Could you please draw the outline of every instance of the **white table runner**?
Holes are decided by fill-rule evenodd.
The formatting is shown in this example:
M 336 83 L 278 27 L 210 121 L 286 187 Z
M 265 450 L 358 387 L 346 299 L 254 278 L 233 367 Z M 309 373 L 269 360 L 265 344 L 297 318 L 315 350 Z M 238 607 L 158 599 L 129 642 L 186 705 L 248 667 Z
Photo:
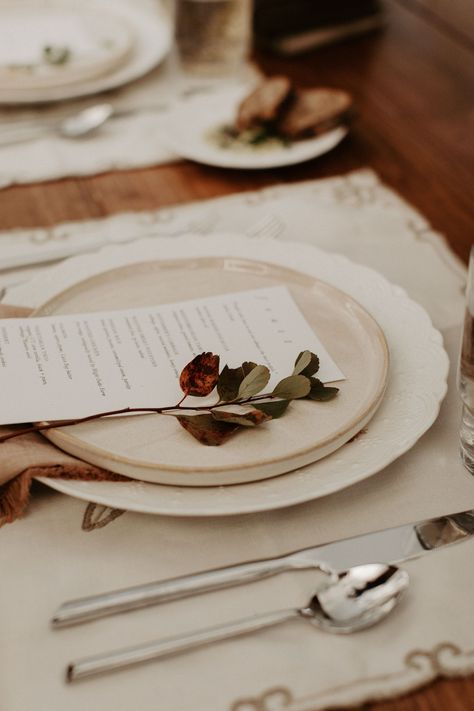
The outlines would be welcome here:
M 467 542 L 405 564 L 413 582 L 404 603 L 382 625 L 351 637 L 332 637 L 297 622 L 189 654 L 69 686 L 63 680 L 64 665 L 71 659 L 264 611 L 305 604 L 322 577 L 308 570 L 254 584 L 53 633 L 47 623 L 57 605 L 68 598 L 265 556 L 431 516 L 474 508 L 474 482 L 462 465 L 458 453 L 459 402 L 454 380 L 463 307 L 464 268 L 422 217 L 381 184 L 371 171 L 359 171 L 348 176 L 270 189 L 152 213 L 117 216 L 100 222 L 61 226 L 54 230 L 16 233 L 15 238 L 28 244 L 32 236 L 67 234 L 72 241 L 91 233 L 124 238 L 165 225 L 168 232 L 206 218 L 215 230 L 246 229 L 258 239 L 277 232 L 286 239 L 306 240 L 373 266 L 398 283 L 427 308 L 444 338 L 452 363 L 448 394 L 435 425 L 410 452 L 372 478 L 331 496 L 296 507 L 262 514 L 202 520 L 155 517 L 128 513 L 88 535 L 79 529 L 84 504 L 42 488 L 35 494 L 28 517 L 2 529 L 0 607 L 0 686 L 7 711 L 29 711 L 33 708 L 101 709 L 160 708 L 172 711 L 311 711 L 397 695 L 441 675 L 452 676 L 474 673 L 474 629 L 472 625 L 473 542 Z M 0 245 L 11 246 L 11 234 L 0 235 Z M 11 289 L 6 300 L 14 301 L 15 289 Z

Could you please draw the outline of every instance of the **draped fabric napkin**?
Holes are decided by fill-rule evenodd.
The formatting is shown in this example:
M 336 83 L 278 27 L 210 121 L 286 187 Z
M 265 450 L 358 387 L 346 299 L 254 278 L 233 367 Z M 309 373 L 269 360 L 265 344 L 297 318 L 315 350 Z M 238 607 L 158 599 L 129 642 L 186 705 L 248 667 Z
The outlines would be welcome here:
M 119 481 L 126 478 L 109 472 L 77 459 L 62 451 L 36 432 L 6 441 L 0 445 L 0 526 L 4 523 L 10 523 L 23 514 L 28 503 L 32 479 L 37 476 L 59 477 L 86 480 L 105 480 Z M 0 318 L 27 316 L 30 310 L 3 305 L 0 309 Z M 0 434 L 5 434 L 16 429 L 12 427 L 0 427 Z

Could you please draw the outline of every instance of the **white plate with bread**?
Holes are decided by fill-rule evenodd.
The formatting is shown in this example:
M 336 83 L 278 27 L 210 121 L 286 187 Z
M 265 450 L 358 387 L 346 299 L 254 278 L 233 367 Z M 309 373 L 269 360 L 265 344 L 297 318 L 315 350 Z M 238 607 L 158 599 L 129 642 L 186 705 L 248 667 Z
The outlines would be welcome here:
M 348 133 L 348 121 L 352 106 L 352 99 L 346 91 L 321 87 L 303 90 L 295 88 L 287 78 L 278 76 L 266 79 L 251 90 L 238 86 L 229 87 L 210 93 L 196 95 L 179 102 L 169 116 L 166 125 L 166 140 L 172 150 L 182 157 L 212 166 L 237 169 L 266 169 L 296 164 L 313 159 L 335 148 Z

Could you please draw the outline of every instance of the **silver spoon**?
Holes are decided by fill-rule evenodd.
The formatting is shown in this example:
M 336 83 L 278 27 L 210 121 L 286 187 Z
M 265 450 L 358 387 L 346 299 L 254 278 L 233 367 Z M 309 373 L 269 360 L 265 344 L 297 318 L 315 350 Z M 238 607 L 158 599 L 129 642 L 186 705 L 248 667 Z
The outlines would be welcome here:
M 91 106 L 65 118 L 51 123 L 39 125 L 22 125 L 20 121 L 11 131 L 0 130 L 0 144 L 5 144 L 9 145 L 14 143 L 28 141 L 49 133 L 56 134 L 64 138 L 71 139 L 76 139 L 81 138 L 95 131 L 107 121 L 111 118 L 114 113 L 113 105 L 106 103 Z
M 0 121 L 0 146 L 30 141 L 49 133 L 59 135 L 68 139 L 76 139 L 84 137 L 96 130 L 112 117 L 125 117 L 140 112 L 164 112 L 168 107 L 168 102 L 159 102 L 138 107 L 116 108 L 110 103 L 102 103 L 90 106 L 74 114 L 69 114 L 62 118 L 46 119 L 45 121 L 29 118 Z M 177 100 L 198 93 L 206 93 L 213 90 L 211 86 L 203 85 L 184 89 L 176 95 Z
M 305 619 L 323 631 L 339 634 L 347 634 L 361 630 L 373 625 L 385 618 L 398 602 L 401 594 L 408 586 L 408 574 L 395 566 L 383 564 L 368 564 L 354 567 L 342 573 L 332 573 L 327 584 L 312 597 L 307 607 L 266 613 L 227 624 L 201 630 L 187 635 L 157 640 L 141 645 L 88 657 L 67 665 L 67 680 L 71 681 L 188 651 L 198 647 L 255 631 L 293 619 Z
M 57 130 L 60 135 L 67 138 L 80 138 L 96 130 L 106 122 L 114 114 L 114 109 L 112 105 L 107 103 L 101 103 L 87 108 L 74 115 L 62 120 L 57 126 Z

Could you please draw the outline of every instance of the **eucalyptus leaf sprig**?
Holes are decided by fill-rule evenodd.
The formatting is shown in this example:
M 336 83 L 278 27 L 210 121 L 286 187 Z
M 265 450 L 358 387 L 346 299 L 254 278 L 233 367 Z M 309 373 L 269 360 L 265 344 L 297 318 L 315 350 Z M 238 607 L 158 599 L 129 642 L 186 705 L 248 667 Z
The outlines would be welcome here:
M 43 431 L 58 427 L 65 427 L 121 414 L 146 413 L 174 416 L 185 430 L 203 444 L 210 446 L 222 445 L 235 433 L 245 427 L 254 427 L 280 417 L 286 412 L 291 400 L 303 398 L 323 402 L 333 399 L 340 389 L 326 386 L 315 376 L 319 369 L 319 357 L 307 350 L 300 353 L 296 359 L 292 374 L 282 379 L 269 393 L 262 393 L 270 379 L 270 371 L 266 366 L 246 361 L 236 368 L 226 366 L 219 372 L 220 357 L 210 352 L 203 352 L 190 361 L 181 372 L 179 381 L 183 396 L 176 405 L 156 408 L 124 408 L 74 419 L 51 422 L 18 429 L 0 437 L 0 443 L 28 433 Z M 213 404 L 199 406 L 182 404 L 188 396 L 207 397 L 215 390 L 219 399 Z

